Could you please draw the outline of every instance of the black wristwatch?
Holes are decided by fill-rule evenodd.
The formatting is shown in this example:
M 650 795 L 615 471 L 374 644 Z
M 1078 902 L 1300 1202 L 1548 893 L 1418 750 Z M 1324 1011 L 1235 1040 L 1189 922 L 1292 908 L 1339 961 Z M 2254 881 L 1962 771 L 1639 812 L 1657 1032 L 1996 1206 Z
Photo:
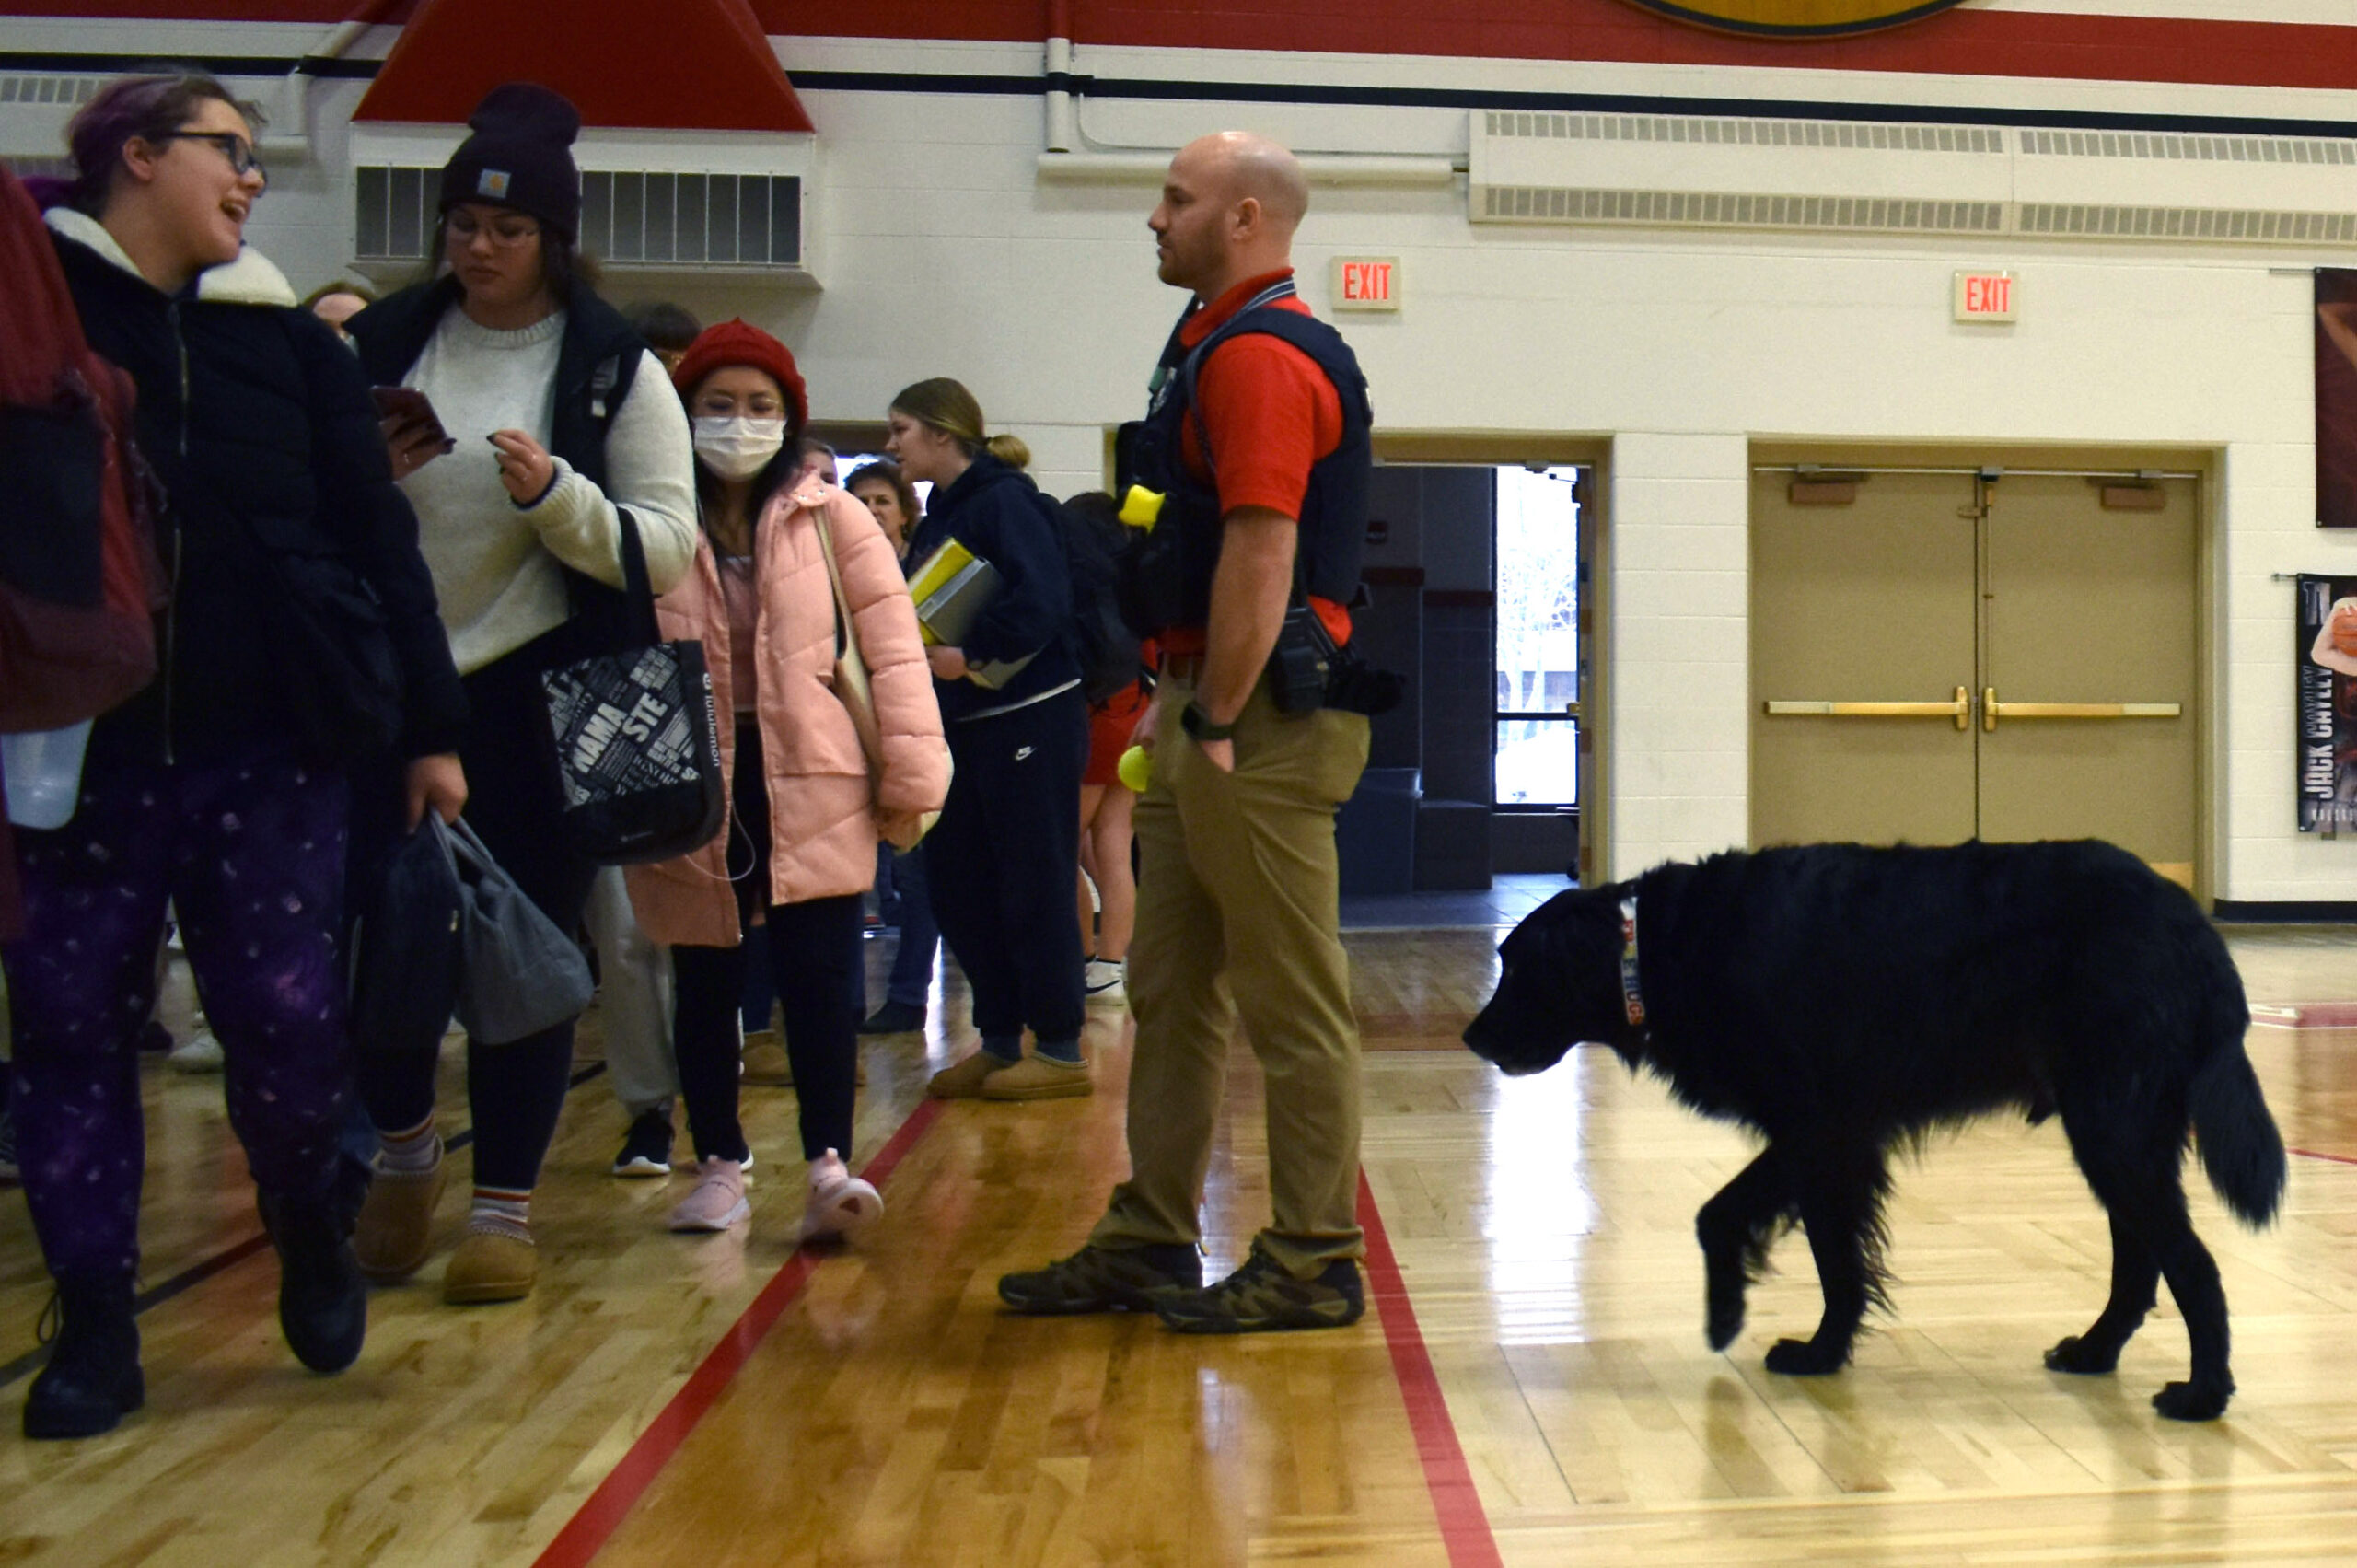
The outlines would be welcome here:
M 1214 724 L 1194 701 L 1190 701 L 1182 709 L 1180 719 L 1182 728 L 1186 734 L 1199 743 L 1228 740 L 1233 738 L 1235 724 Z

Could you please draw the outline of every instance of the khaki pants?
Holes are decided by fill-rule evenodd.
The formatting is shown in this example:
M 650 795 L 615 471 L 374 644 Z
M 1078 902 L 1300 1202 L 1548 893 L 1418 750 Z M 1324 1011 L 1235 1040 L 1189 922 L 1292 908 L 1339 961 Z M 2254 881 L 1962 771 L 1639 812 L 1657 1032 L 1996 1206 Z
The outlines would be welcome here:
M 1272 1224 L 1259 1239 L 1288 1271 L 1304 1279 L 1364 1249 L 1355 1213 L 1360 1132 L 1360 1040 L 1350 1004 L 1348 962 L 1340 938 L 1334 810 L 1353 790 L 1369 753 L 1366 718 L 1329 709 L 1298 718 L 1278 714 L 1264 687 L 1256 691 L 1236 726 L 1236 773 L 1214 769 L 1178 723 L 1192 685 L 1168 679 L 1154 750 L 1155 779 L 1135 810 L 1142 871 L 1127 988 L 1137 1028 L 1127 1105 L 1132 1179 L 1117 1188 L 1091 1242 L 1112 1249 L 1200 1241 L 1199 1208 L 1224 1091 L 1230 1028 L 1238 1013 L 1265 1074 Z

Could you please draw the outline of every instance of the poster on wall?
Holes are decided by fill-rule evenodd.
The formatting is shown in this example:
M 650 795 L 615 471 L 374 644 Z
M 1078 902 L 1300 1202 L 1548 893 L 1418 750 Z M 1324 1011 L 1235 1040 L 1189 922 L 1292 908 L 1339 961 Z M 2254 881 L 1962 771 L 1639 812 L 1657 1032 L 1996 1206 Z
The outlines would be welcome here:
M 2298 829 L 2303 832 L 2357 830 L 2357 577 L 2302 574 L 2297 577 L 2298 610 L 2296 619 Z
M 2323 268 L 2316 270 L 2315 372 L 2317 526 L 2332 528 L 2357 528 L 2357 270 Z

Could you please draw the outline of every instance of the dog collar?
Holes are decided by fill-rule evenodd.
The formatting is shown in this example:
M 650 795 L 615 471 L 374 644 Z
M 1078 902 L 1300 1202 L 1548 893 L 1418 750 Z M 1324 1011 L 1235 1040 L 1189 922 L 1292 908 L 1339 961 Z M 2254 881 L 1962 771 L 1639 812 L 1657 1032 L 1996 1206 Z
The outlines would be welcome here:
M 1620 965 L 1626 1016 L 1631 1026 L 1643 1028 L 1646 1021 L 1646 1014 L 1639 985 L 1639 956 L 1636 899 L 1633 894 L 1620 901 L 1623 944 Z

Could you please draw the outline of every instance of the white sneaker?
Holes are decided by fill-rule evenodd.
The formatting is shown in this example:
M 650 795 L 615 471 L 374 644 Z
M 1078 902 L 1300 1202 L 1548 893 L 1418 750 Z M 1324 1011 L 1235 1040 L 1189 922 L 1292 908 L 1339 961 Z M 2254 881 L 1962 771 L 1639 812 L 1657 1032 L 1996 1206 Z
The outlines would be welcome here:
M 835 1150 L 830 1149 L 810 1165 L 808 1195 L 801 1235 L 802 1242 L 834 1237 L 851 1238 L 869 1226 L 884 1212 L 880 1195 L 872 1185 L 850 1174 Z
M 224 1069 L 224 1052 L 221 1044 L 208 1028 L 200 1026 L 194 1035 L 168 1053 L 167 1062 L 173 1070 L 192 1074 L 218 1073 Z
M 1120 1006 L 1126 1005 L 1125 962 L 1091 958 L 1086 963 L 1083 979 L 1086 1003 L 1093 1006 Z

